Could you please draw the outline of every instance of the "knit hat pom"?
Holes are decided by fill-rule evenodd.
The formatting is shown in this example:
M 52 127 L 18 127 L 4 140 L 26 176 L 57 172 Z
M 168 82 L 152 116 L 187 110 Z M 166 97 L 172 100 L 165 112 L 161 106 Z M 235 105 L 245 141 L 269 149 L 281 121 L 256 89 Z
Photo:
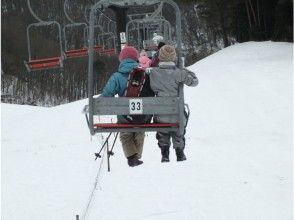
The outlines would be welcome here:
M 170 61 L 174 62 L 176 59 L 176 51 L 174 47 L 170 45 L 165 45 L 161 47 L 159 51 L 159 60 L 165 62 L 170 62 Z
M 133 60 L 137 61 L 139 57 L 139 53 L 138 52 L 135 48 L 130 46 L 127 46 L 123 49 L 122 50 L 119 55 L 119 61 L 121 61 L 128 58 Z

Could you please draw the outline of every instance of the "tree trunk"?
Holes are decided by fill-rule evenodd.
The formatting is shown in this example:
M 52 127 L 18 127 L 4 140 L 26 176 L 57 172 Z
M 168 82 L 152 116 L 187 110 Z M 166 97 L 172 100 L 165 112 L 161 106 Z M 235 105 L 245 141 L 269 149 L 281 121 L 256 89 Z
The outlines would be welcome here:
M 249 2 L 250 8 L 252 12 L 254 21 L 255 22 L 255 26 L 257 26 L 257 21 L 255 13 L 256 15 L 256 13 L 253 7 L 251 0 L 247 1 Z
M 224 11 L 223 7 L 220 2 L 220 4 L 217 3 L 219 2 L 215 2 L 216 6 L 217 6 L 220 20 L 220 25 L 222 32 L 222 36 L 224 44 L 224 47 L 228 47 L 229 45 L 228 34 L 226 28 L 225 22 Z

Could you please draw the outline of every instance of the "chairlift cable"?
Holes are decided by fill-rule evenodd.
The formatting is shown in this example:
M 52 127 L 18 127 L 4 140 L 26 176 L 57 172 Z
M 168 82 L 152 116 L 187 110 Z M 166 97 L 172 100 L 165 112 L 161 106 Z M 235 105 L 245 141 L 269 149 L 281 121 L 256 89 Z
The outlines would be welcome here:
M 101 187 L 99 183 L 101 173 L 105 156 L 105 152 L 107 151 L 107 147 L 106 149 L 105 147 L 102 155 L 102 159 L 100 163 L 98 171 L 95 178 L 95 182 L 94 182 L 92 190 L 90 194 L 85 208 L 82 214 L 82 216 L 81 220 L 86 220 L 88 216 L 91 205 L 95 196 L 95 191 L 97 190 L 97 186 L 99 185 L 101 190 Z M 107 153 L 106 155 L 108 156 Z

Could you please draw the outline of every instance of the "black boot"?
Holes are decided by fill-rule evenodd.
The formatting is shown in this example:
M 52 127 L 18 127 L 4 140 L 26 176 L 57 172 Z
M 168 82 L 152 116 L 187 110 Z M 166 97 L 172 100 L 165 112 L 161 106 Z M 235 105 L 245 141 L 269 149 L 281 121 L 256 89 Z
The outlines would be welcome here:
M 163 146 L 165 147 L 161 147 L 161 151 L 162 157 L 161 162 L 169 162 L 170 161 L 169 158 L 169 147 Z
M 183 148 L 177 149 L 179 148 L 175 149 L 177 158 L 177 161 L 183 161 L 187 159 L 184 153 L 184 149 Z
M 137 154 L 135 154 L 127 158 L 128 162 L 128 165 L 131 167 L 133 167 L 143 164 L 143 161 L 142 161 L 137 158 Z

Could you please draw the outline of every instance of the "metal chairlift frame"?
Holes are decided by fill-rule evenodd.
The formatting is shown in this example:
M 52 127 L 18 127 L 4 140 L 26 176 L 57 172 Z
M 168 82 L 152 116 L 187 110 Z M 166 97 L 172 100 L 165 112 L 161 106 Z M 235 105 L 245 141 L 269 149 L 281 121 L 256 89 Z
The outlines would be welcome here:
M 68 49 L 67 33 L 66 35 L 66 33 L 68 29 L 72 29 L 76 28 L 81 27 L 87 28 L 88 27 L 87 23 L 83 22 L 74 22 L 74 21 L 69 15 L 67 12 L 68 4 L 68 0 L 65 0 L 64 3 L 64 13 L 67 19 L 70 23 L 64 26 L 63 28 L 64 46 L 64 57 L 66 58 L 70 58 L 83 57 L 88 56 L 88 50 L 86 47 L 86 37 L 84 34 L 84 44 L 83 48 L 73 49 Z
M 110 32 L 114 31 L 113 32 L 115 35 L 116 33 L 116 22 L 104 14 L 101 10 L 97 10 L 99 13 L 97 24 L 98 25 L 100 25 L 102 27 L 103 31 Z M 86 7 L 84 12 L 84 16 L 87 23 L 89 23 L 89 19 L 87 15 L 89 9 L 90 11 L 91 7 L 89 6 L 90 7 Z M 102 17 L 106 18 L 107 22 L 108 21 L 107 25 L 107 29 L 105 30 L 104 31 L 104 26 L 102 25 L 101 24 Z M 112 31 L 110 27 L 111 23 L 112 23 L 115 25 L 115 29 L 114 27 Z
M 106 18 L 107 22 L 106 20 L 107 24 L 107 30 L 105 31 L 110 32 L 111 32 L 110 28 L 110 24 L 113 23 L 117 24 L 116 23 L 116 22 L 107 16 L 100 10 L 99 9 L 100 14 L 98 20 L 98 24 L 100 25 L 103 27 L 104 27 L 102 23 L 102 26 L 101 23 L 101 21 L 103 17 Z M 116 34 L 116 28 L 114 28 L 113 33 Z
M 149 18 L 147 17 L 152 18 L 163 18 L 162 15 L 162 6 L 163 6 L 162 2 L 161 2 L 155 11 L 151 13 L 152 12 L 148 13 L 139 13 L 129 14 L 128 16 L 129 20 L 142 19 Z
M 130 20 L 140 19 L 149 18 L 147 17 L 152 16 L 152 13 L 142 13 L 144 14 L 140 13 L 136 13 L 138 14 L 132 14 L 128 15 L 129 20 L 132 21 Z
M 84 25 L 83 31 L 85 27 L 86 29 L 88 25 L 85 23 L 74 23 L 72 24 L 68 24 L 63 27 L 64 46 L 64 54 L 65 58 L 69 58 L 80 57 L 88 56 L 88 52 L 86 46 L 86 38 L 84 38 L 84 43 L 83 41 L 84 46 L 82 48 L 76 49 L 69 49 L 68 46 L 67 34 L 67 29 L 77 28 L 78 27 L 83 27 Z M 83 35 L 84 37 L 86 36 L 84 35 Z
M 95 38 L 97 39 L 94 39 L 94 51 L 97 53 L 99 53 L 104 50 L 104 46 L 101 44 L 100 43 L 99 38 Z M 85 44 L 88 48 L 89 44 L 88 46 L 89 32 L 89 26 L 88 26 L 84 28 L 84 34 Z M 94 32 L 96 28 L 97 30 L 98 28 L 98 33 L 96 33 L 96 36 L 98 36 L 103 33 L 103 29 L 101 25 L 96 24 L 95 26 L 94 24 Z
M 100 54 L 107 55 L 112 55 L 116 54 L 116 38 L 114 33 L 110 32 L 105 32 L 98 35 L 98 42 L 100 43 L 102 40 L 103 49 L 100 53 Z M 107 45 L 107 41 L 109 42 L 113 41 L 112 42 L 113 47 L 111 48 L 109 48 L 105 45 Z M 105 36 L 110 36 L 106 39 L 105 40 Z
M 36 13 L 33 10 L 31 6 L 30 0 L 27 0 L 27 4 L 30 12 L 33 17 L 39 22 L 35 23 L 29 24 L 26 30 L 27 38 L 28 52 L 29 60 L 24 62 L 28 72 L 47 69 L 51 69 L 63 67 L 63 58 L 62 39 L 61 28 L 60 24 L 56 21 L 45 21 L 38 17 Z M 39 59 L 32 59 L 31 50 L 30 29 L 34 27 L 51 26 L 49 25 L 53 25 L 57 27 L 58 33 L 60 52 L 60 57 L 43 58 Z
M 100 10 L 98 11 L 100 12 L 98 20 L 98 24 L 102 26 L 103 32 L 98 37 L 98 38 L 102 36 L 111 36 L 106 40 L 109 41 L 113 41 L 113 48 L 106 48 L 106 43 L 104 40 L 104 38 L 102 38 L 103 51 L 100 52 L 101 55 L 106 55 L 110 56 L 113 55 L 117 53 L 116 44 L 116 24 L 113 30 L 112 31 L 110 27 L 111 23 L 117 24 L 116 23 L 116 22 L 111 19 L 107 16 Z M 102 22 L 101 24 L 102 18 L 105 18 L 106 20 L 106 24 L 105 26 Z M 104 28 L 105 27 L 107 28 Z
M 113 23 L 116 25 L 116 22 L 104 14 L 101 10 L 97 10 L 99 13 L 98 19 L 97 23 L 99 24 L 94 25 L 94 32 L 96 27 L 100 29 L 98 30 L 102 32 L 97 35 L 98 37 L 98 45 L 94 46 L 94 51 L 101 54 L 102 55 L 108 55 L 108 56 L 116 54 L 117 51 L 116 46 L 116 26 L 113 31 L 110 27 L 112 22 Z M 113 48 L 107 48 L 106 49 L 104 40 L 102 40 L 102 44 L 100 44 L 101 42 L 99 37 L 105 35 L 110 35 L 109 41 L 113 41 Z M 104 27 L 101 23 L 101 21 L 103 17 L 106 18 L 107 26 L 106 24 L 106 28 L 104 31 Z M 84 36 L 89 36 L 89 27 L 85 28 L 84 29 Z M 91 8 L 85 8 L 85 18 L 88 23 L 89 23 L 89 20 L 87 14 L 86 16 L 87 11 Z M 95 44 L 95 39 L 94 42 Z
M 181 45 L 182 41 L 181 34 L 181 14 L 178 6 L 173 0 L 127 0 L 123 1 L 115 0 L 100 0 L 91 7 L 89 25 L 89 50 L 88 73 L 88 95 L 89 99 L 88 112 L 89 115 L 86 114 L 88 124 L 91 135 L 103 132 L 127 132 L 150 131 L 179 131 L 180 133 L 184 133 L 184 101 L 183 84 L 180 84 L 178 97 L 149 97 L 139 98 L 142 102 L 144 106 L 143 113 L 141 114 L 176 114 L 179 118 L 179 123 L 173 124 L 142 124 L 138 125 L 130 124 L 94 124 L 94 116 L 101 115 L 126 115 L 130 114 L 129 103 L 135 100 L 135 98 L 122 97 L 118 98 L 110 97 L 94 97 L 93 62 L 94 64 L 94 28 L 95 14 L 96 10 L 103 7 L 106 8 L 112 5 L 122 7 L 126 7 L 134 5 L 139 6 L 144 6 L 144 7 L 156 4 L 161 2 L 172 6 L 175 11 L 176 18 L 176 22 L 175 26 L 176 30 L 177 49 L 177 66 L 182 69 L 182 56 Z
M 151 40 L 151 38 L 149 34 L 149 30 L 155 25 L 156 26 L 160 25 L 159 26 L 163 24 L 164 33 L 163 33 L 165 41 L 172 41 L 171 26 L 170 22 L 163 18 L 146 18 L 144 19 L 135 19 L 128 22 L 126 26 L 126 38 L 128 43 L 129 41 L 129 34 L 131 30 L 139 31 L 138 32 L 138 36 L 137 43 L 138 47 L 142 48 L 143 42 L 143 40 L 147 40 L 148 39 Z M 145 31 L 147 28 L 147 39 L 142 39 L 141 38 L 140 30 L 141 28 L 144 32 L 144 37 L 145 35 Z M 132 26 L 133 24 L 135 28 L 134 29 L 130 29 L 131 24 Z M 136 25 L 137 23 L 137 27 L 136 29 Z

